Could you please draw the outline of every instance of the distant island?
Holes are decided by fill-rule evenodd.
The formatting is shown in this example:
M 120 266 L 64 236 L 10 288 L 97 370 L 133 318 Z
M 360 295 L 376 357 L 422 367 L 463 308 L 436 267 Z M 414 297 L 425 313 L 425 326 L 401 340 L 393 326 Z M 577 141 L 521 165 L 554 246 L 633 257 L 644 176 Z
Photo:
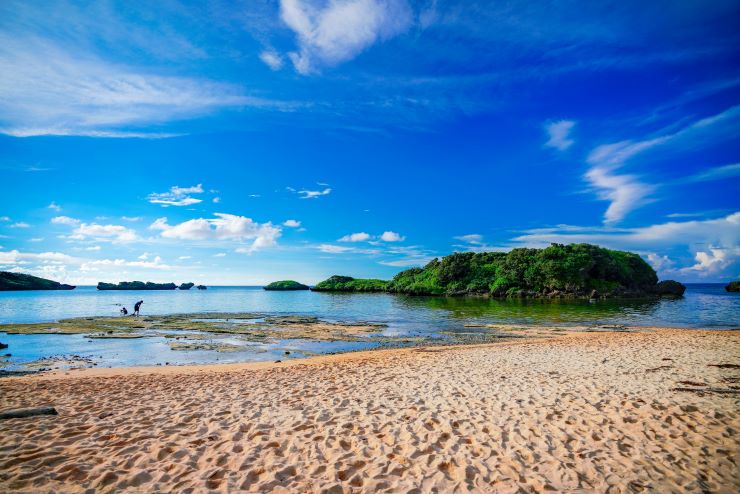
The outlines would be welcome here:
M 179 290 L 190 290 L 195 284 L 191 282 L 187 283 L 183 283 L 179 286 Z
M 286 291 L 305 290 L 309 290 L 309 286 L 305 285 L 293 280 L 282 280 L 273 282 L 263 287 L 264 290 L 273 291 Z
M 198 285 L 196 288 L 199 290 L 206 290 L 207 288 L 207 286 L 203 285 Z
M 740 292 L 740 281 L 732 281 L 725 286 L 725 290 L 728 292 Z
M 655 270 L 638 255 L 630 252 L 611 250 L 588 244 L 553 244 L 545 249 L 517 248 L 509 252 L 455 253 L 439 259 L 435 258 L 423 268 L 413 268 L 398 273 L 392 280 L 360 279 L 344 276 L 333 276 L 315 286 L 313 291 L 364 292 L 384 292 L 415 295 L 486 295 L 494 297 L 541 298 L 588 298 L 668 296 L 681 297 L 686 287 L 676 281 L 668 280 L 659 283 Z
M 113 283 L 109 283 L 99 282 L 97 286 L 97 290 L 174 290 L 178 287 L 173 283 L 158 283 L 137 281 L 125 282 L 125 281 L 117 284 Z
M 61 283 L 54 281 L 26 274 L 3 271 L 0 274 L 0 291 L 16 291 L 39 290 L 71 290 L 76 288 L 75 286 Z

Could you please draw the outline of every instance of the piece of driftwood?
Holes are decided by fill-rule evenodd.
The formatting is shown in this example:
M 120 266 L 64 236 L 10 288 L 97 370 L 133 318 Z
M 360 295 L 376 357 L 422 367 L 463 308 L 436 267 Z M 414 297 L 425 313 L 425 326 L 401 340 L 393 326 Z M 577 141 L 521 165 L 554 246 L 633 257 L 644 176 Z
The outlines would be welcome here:
M 41 415 L 58 415 L 58 413 L 54 407 L 37 407 L 35 408 L 30 408 L 16 409 L 0 412 L 0 420 L 18 418 L 22 418 Z

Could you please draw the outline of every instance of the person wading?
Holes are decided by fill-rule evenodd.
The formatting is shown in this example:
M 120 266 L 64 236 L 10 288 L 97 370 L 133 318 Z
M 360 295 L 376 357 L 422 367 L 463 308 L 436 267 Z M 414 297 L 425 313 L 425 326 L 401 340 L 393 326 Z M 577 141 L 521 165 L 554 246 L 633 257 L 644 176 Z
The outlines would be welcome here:
M 135 303 L 133 315 L 136 316 L 138 316 L 140 311 L 140 308 L 143 303 L 143 300 L 141 300 Z

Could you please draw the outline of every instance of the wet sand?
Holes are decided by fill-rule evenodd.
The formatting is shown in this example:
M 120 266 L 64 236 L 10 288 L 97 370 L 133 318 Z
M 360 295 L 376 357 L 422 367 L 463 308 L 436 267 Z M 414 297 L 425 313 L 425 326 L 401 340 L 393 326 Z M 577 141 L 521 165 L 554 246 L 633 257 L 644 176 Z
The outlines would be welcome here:
M 0 379 L 0 409 L 52 405 L 60 415 L 0 420 L 0 491 L 29 492 L 207 492 L 256 491 L 267 492 L 539 492 L 548 491 L 624 492 L 740 492 L 738 431 L 740 427 L 740 331 L 652 330 L 637 332 L 566 333 L 555 339 L 526 339 L 487 345 L 374 351 L 276 363 L 209 366 L 82 370 Z

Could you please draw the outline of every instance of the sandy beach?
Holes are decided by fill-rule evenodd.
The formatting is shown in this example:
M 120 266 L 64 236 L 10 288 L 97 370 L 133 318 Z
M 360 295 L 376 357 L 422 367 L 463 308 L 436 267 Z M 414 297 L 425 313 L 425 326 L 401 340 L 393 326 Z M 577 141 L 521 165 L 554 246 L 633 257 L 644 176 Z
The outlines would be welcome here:
M 528 339 L 481 346 L 420 348 L 356 353 L 268 364 L 80 370 L 0 380 L 0 410 L 47 405 L 54 406 L 60 415 L 0 420 L 0 491 L 5 492 L 371 492 L 739 492 L 738 462 L 740 331 L 642 329 L 638 332 L 566 333 L 556 339 Z

